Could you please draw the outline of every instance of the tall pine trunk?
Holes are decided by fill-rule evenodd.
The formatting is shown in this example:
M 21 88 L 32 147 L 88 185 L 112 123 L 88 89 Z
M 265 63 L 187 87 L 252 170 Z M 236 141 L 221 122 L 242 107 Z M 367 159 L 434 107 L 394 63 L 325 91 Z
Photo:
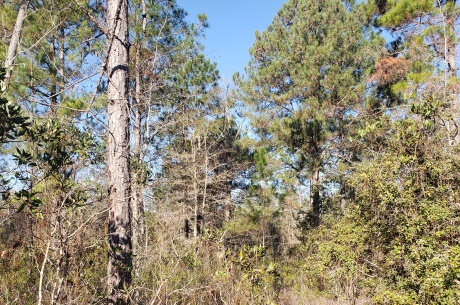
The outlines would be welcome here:
M 109 79 L 108 92 L 108 157 L 107 164 L 109 176 L 108 195 L 109 214 L 108 219 L 108 282 L 109 294 L 107 302 L 111 304 L 128 304 L 128 299 L 126 293 L 131 283 L 132 258 L 131 231 L 131 225 L 130 221 L 131 213 L 130 201 L 131 199 L 129 155 L 130 148 L 129 143 L 130 138 L 129 130 L 128 68 L 128 53 L 129 49 L 128 32 L 128 0 L 108 0 L 107 8 L 108 12 L 108 57 L 106 71 Z

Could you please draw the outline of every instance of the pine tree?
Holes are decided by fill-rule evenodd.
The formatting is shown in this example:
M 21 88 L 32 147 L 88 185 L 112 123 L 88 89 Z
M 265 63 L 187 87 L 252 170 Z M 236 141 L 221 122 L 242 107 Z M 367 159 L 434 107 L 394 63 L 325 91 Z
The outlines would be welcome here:
M 145 190 L 150 188 L 148 182 L 154 166 L 153 162 L 161 158 L 161 150 L 156 151 L 156 147 L 165 141 L 159 135 L 167 125 L 172 124 L 174 112 L 174 107 L 181 103 L 178 87 L 175 81 L 183 72 L 184 65 L 198 54 L 200 47 L 198 40 L 206 26 L 204 16 L 197 25 L 186 21 L 186 12 L 173 1 L 159 1 L 141 0 L 131 2 L 130 19 L 130 26 L 133 36 L 133 42 L 130 51 L 130 66 L 133 76 L 130 82 L 131 110 L 133 118 L 132 131 L 133 148 L 131 161 L 132 165 L 132 215 L 134 274 L 137 278 L 141 272 L 141 262 L 146 259 L 145 244 L 146 236 L 144 207 L 147 203 L 144 199 Z
M 82 96 L 90 94 L 76 85 L 96 74 L 94 67 L 98 67 L 99 60 L 95 54 L 101 51 L 101 31 L 87 15 L 82 13 L 75 1 L 47 1 L 31 2 L 29 6 L 32 12 L 24 20 L 21 42 L 15 61 L 15 68 L 11 75 L 13 81 L 10 93 L 19 103 L 39 116 L 47 112 L 52 113 L 55 118 L 59 109 L 67 108 L 80 110 L 86 106 Z M 88 5 L 92 10 L 101 12 L 101 8 L 96 1 Z M 10 9 L 14 10 L 14 5 L 5 6 L 5 14 L 8 14 Z
M 107 278 L 109 290 L 109 296 L 107 302 L 111 304 L 128 304 L 127 291 L 130 287 L 132 278 L 131 211 L 131 180 L 129 159 L 130 145 L 129 114 L 129 97 L 128 82 L 129 60 L 128 19 L 128 0 L 110 0 L 107 7 L 108 29 L 107 45 L 108 51 L 106 74 L 108 81 L 108 91 L 107 95 L 108 103 L 108 153 L 107 166 L 109 175 L 108 188 L 108 204 L 109 208 L 108 217 L 108 242 L 109 246 L 108 253 L 109 258 L 107 270 L 109 274 Z
M 351 131 L 358 107 L 364 103 L 366 74 L 374 60 L 369 46 L 371 36 L 365 33 L 365 24 L 361 23 L 356 7 L 344 1 L 332 0 L 323 1 L 293 0 L 285 4 L 266 31 L 256 34 L 256 40 L 250 51 L 252 58 L 246 70 L 247 78 L 237 78 L 243 94 L 242 98 L 251 110 L 251 123 L 259 139 L 259 146 L 266 146 L 273 160 L 280 160 L 284 167 L 274 171 L 286 177 L 294 177 L 297 182 L 294 189 L 300 198 L 308 185 L 310 189 L 310 201 L 312 205 L 311 221 L 317 224 L 323 207 L 321 193 L 328 179 L 327 172 L 337 167 L 339 163 L 348 163 L 353 157 L 353 151 L 346 146 L 347 136 Z
M 402 41 L 401 49 L 399 58 L 403 58 L 410 62 L 411 68 L 407 76 L 395 89 L 400 92 L 406 91 L 406 100 L 410 100 L 422 112 L 430 108 L 439 112 L 438 123 L 446 128 L 446 142 L 454 146 L 460 144 L 460 104 L 459 100 L 457 55 L 458 47 L 458 20 L 460 16 L 460 11 L 456 0 L 416 1 L 399 0 L 397 1 L 389 1 L 382 5 L 377 21 L 378 25 L 389 30 Z M 433 98 L 441 103 L 437 105 L 426 102 Z

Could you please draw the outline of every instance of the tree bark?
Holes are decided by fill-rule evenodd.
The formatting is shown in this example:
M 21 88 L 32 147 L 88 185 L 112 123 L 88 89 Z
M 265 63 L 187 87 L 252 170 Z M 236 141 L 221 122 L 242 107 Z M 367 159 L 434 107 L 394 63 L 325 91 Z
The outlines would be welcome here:
M 321 207 L 320 186 L 320 179 L 319 175 L 320 171 L 319 168 L 315 168 L 312 175 L 311 182 L 311 197 L 312 207 L 313 217 L 314 217 L 312 225 L 316 226 L 320 224 L 319 223 L 321 215 Z
M 11 69 L 9 69 L 13 64 L 17 51 L 20 37 L 22 30 L 24 20 L 26 16 L 27 10 L 30 0 L 23 0 L 19 9 L 15 25 L 8 49 L 7 54 L 4 65 L 7 70 L 4 82 L 6 86 L 7 85 L 11 76 Z
M 145 143 L 142 134 L 142 116 L 145 109 L 142 99 L 142 90 L 143 86 L 141 74 L 143 56 L 142 51 L 146 28 L 146 5 L 145 0 L 141 2 L 142 8 L 141 22 L 142 22 L 142 35 L 136 49 L 135 74 L 135 93 L 134 112 L 135 120 L 133 128 L 134 142 L 133 157 L 136 163 L 136 169 L 133 173 L 132 209 L 132 227 L 133 263 L 134 276 L 137 278 L 140 274 L 140 264 L 142 257 L 142 249 L 145 242 L 145 218 L 143 194 L 142 195 L 143 185 L 143 175 L 141 166 L 142 162 L 142 149 Z M 135 298 L 139 295 L 136 289 Z
M 142 191 L 143 183 L 143 175 L 141 166 L 142 164 L 142 157 L 141 150 L 143 146 L 143 141 L 141 133 L 142 123 L 141 118 L 143 108 L 141 98 L 141 89 L 140 62 L 139 58 L 141 55 L 138 49 L 136 60 L 136 70 L 135 74 L 136 82 L 135 103 L 134 108 L 135 123 L 133 127 L 134 139 L 135 143 L 133 148 L 134 153 L 133 157 L 137 166 L 133 173 L 132 211 L 132 235 L 134 264 L 134 276 L 139 276 L 140 263 L 143 243 L 144 244 L 145 227 L 144 204 Z
M 457 47 L 456 37 L 455 20 L 453 17 L 448 15 L 447 23 L 448 33 L 452 33 L 452 37 L 446 39 L 446 49 L 447 75 L 448 79 L 450 80 L 457 77 L 457 65 L 456 61 L 457 53 L 456 47 Z M 458 91 L 457 86 L 454 86 L 453 90 L 449 90 L 449 98 L 451 103 L 450 108 L 452 118 L 453 132 L 451 144 L 455 146 L 460 143 L 459 112 L 460 102 L 458 96 Z
M 128 30 L 128 0 L 108 0 L 108 27 L 109 31 L 108 44 L 108 56 L 106 72 L 109 79 L 108 90 L 108 158 L 107 163 L 109 176 L 108 195 L 109 214 L 108 219 L 108 282 L 109 294 L 107 304 L 129 304 L 127 291 L 131 283 L 132 256 L 131 233 L 131 197 L 129 155 L 130 148 L 129 143 L 129 110 L 128 87 L 128 53 L 129 49 Z
M 196 145 L 194 144 L 195 140 L 193 136 L 192 137 L 191 142 L 192 154 L 193 178 L 194 200 L 194 222 L 193 235 L 195 242 L 197 241 L 198 233 L 199 217 L 199 213 L 198 209 L 199 205 L 199 198 L 198 200 L 199 192 L 198 178 L 197 159 L 197 153 L 199 149 L 197 148 L 198 142 Z
M 59 39 L 58 37 L 59 45 L 59 51 L 58 56 L 59 60 L 58 75 L 58 84 L 59 82 L 58 89 L 59 103 L 62 104 L 64 100 L 64 92 L 63 92 L 66 85 L 65 64 L 65 45 L 66 35 L 64 25 L 62 24 L 59 28 Z

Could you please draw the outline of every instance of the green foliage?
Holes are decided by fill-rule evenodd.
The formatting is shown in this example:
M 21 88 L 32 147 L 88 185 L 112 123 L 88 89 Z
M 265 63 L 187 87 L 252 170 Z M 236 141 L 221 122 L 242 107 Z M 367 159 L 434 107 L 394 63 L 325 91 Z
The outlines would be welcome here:
M 3 98 L 3 92 L 1 97 L 0 95 L 0 123 L 1 121 L 0 130 L 0 144 L 4 144 L 11 141 L 15 141 L 19 139 L 23 135 L 24 135 L 30 125 L 28 118 L 24 115 L 21 109 L 18 105 L 14 105 L 5 98 Z M 0 82 L 3 82 L 5 75 L 5 68 L 0 68 Z
M 254 160 L 256 167 L 257 170 L 261 178 L 264 178 L 264 168 L 267 164 L 267 152 L 265 148 L 259 148 L 257 152 L 254 155 Z
M 376 287 L 375 300 L 377 304 L 453 304 L 458 297 L 458 286 L 454 279 L 459 276 L 455 267 L 458 263 L 458 258 L 455 253 L 457 245 L 454 241 L 459 238 L 458 224 L 460 216 L 454 202 L 458 202 L 458 161 L 450 156 L 446 156 L 446 151 L 441 149 L 433 149 L 434 141 L 426 137 L 426 129 L 411 121 L 395 122 L 395 136 L 387 153 L 361 166 L 354 177 L 353 185 L 357 191 L 352 215 L 364 221 L 363 225 L 368 233 L 370 256 L 376 258 L 375 265 L 381 267 L 374 272 L 384 280 L 385 288 Z
M 25 139 L 27 141 L 23 148 L 16 148 L 17 153 L 13 156 L 18 165 L 15 177 L 25 186 L 14 194 L 19 204 L 18 212 L 28 206 L 31 210 L 36 211 L 43 203 L 43 198 L 40 194 L 44 184 L 53 185 L 62 192 L 68 193 L 63 202 L 65 206 L 78 206 L 84 204 L 88 198 L 84 190 L 74 190 L 76 184 L 73 178 L 76 174 L 76 165 L 81 163 L 85 164 L 98 163 L 103 159 L 103 152 L 100 147 L 100 143 L 91 133 L 79 129 L 71 123 L 65 123 L 54 120 L 36 120 L 29 126 Z M 39 179 L 30 174 L 32 169 L 39 172 Z M 38 180 L 43 183 L 34 182 Z
M 363 263 L 362 258 L 367 246 L 365 240 L 366 232 L 366 228 L 360 225 L 351 217 L 338 218 L 333 216 L 328 216 L 324 218 L 321 226 L 313 230 L 304 231 L 303 242 L 302 246 L 297 250 L 304 259 L 292 263 L 303 271 L 308 287 L 317 294 L 322 294 L 334 298 L 340 298 L 342 302 L 351 302 L 359 297 L 360 293 L 364 295 L 367 291 L 366 284 L 360 281 L 364 280 L 363 275 L 369 272 L 368 267 Z
M 24 304 L 33 304 L 36 300 L 36 289 L 31 289 L 37 281 L 39 277 L 38 270 L 35 268 L 29 268 L 30 257 L 27 255 L 35 252 L 28 253 L 19 249 L 13 252 L 9 260 L 2 260 L 0 267 L 0 271 L 2 274 L 0 281 L 0 288 L 2 292 L 0 296 L 0 301 L 6 304 L 12 301 L 20 301 Z
M 412 20 L 417 17 L 423 16 L 423 14 L 428 13 L 434 9 L 433 1 L 429 0 L 418 0 L 414 1 L 408 0 L 391 0 L 387 2 L 388 10 L 383 17 L 379 19 L 380 25 L 391 27 L 395 27 Z
M 30 126 L 30 122 L 18 105 L 14 105 L 2 96 L 5 94 L 2 92 L 0 99 L 0 148 L 3 149 L 9 143 L 19 142 L 24 134 L 29 131 Z M 0 193 L 2 197 L 2 200 L 7 200 L 10 196 L 10 187 L 9 185 L 11 178 L 5 178 L 1 172 L 0 175 Z M 31 157 L 23 151 L 21 162 L 27 163 Z M 4 68 L 0 68 L 0 83 L 2 83 L 6 74 Z M 21 152 L 18 148 L 17 151 L 20 155 Z M 27 195 L 23 193 L 22 195 Z
M 88 106 L 85 98 L 73 99 L 67 98 L 61 105 L 61 106 L 58 111 L 59 115 L 62 117 L 78 116 L 80 112 L 78 111 L 81 110 L 85 110 Z
M 307 279 L 307 285 L 319 295 L 341 298 L 345 302 L 368 297 L 372 298 L 372 304 L 456 304 L 459 298 L 459 264 L 458 247 L 460 214 L 458 209 L 459 193 L 459 166 L 458 151 L 442 148 L 442 137 L 436 136 L 436 130 L 426 128 L 424 122 L 407 119 L 383 126 L 392 130 L 388 134 L 387 150 L 371 159 L 357 165 L 350 181 L 355 193 L 343 216 L 324 216 L 321 226 L 303 231 L 301 238 L 303 245 L 297 250 L 304 263 L 301 267 Z M 372 131 L 364 137 L 372 137 Z
M 172 76 L 173 86 L 179 90 L 179 95 L 189 99 L 191 95 L 197 104 L 201 104 L 205 102 L 205 94 L 213 88 L 217 86 L 217 81 L 219 77 L 216 63 L 212 63 L 201 54 L 197 54 L 185 62 L 177 73 Z
M 237 256 L 232 259 L 233 263 L 243 271 L 242 276 L 243 280 L 248 280 L 256 293 L 261 290 L 273 289 L 272 299 L 276 296 L 276 292 L 279 288 L 280 282 L 280 276 L 277 270 L 276 263 L 272 262 L 266 263 L 266 255 L 264 247 L 260 245 L 249 247 L 244 244 L 241 247 Z
M 375 49 L 382 41 L 370 33 L 361 17 L 361 6 L 334 0 L 323 1 L 295 0 L 286 3 L 275 17 L 271 25 L 263 32 L 257 32 L 254 44 L 250 49 L 251 59 L 246 70 L 246 76 L 235 75 L 235 81 L 239 85 L 241 97 L 248 109 L 251 126 L 256 134 L 254 148 L 263 147 L 267 150 L 269 157 L 266 171 L 273 174 L 265 180 L 271 180 L 277 192 L 288 194 L 296 193 L 301 197 L 302 190 L 309 187 L 314 190 L 309 197 L 313 197 L 315 213 L 319 216 L 321 209 L 321 190 L 327 182 L 334 183 L 332 179 L 340 178 L 335 169 L 340 165 L 344 170 L 350 156 L 356 153 L 346 140 L 347 135 L 353 134 L 356 124 L 355 115 L 365 101 L 365 89 L 364 82 L 377 56 Z M 329 20 L 336 20 L 332 24 Z
M 19 106 L 13 105 L 3 98 L 0 98 L 0 120 L 2 121 L 2 125 L 0 127 L 0 143 L 4 143 L 17 140 L 19 138 L 24 134 L 30 124 L 27 117 L 24 116 Z

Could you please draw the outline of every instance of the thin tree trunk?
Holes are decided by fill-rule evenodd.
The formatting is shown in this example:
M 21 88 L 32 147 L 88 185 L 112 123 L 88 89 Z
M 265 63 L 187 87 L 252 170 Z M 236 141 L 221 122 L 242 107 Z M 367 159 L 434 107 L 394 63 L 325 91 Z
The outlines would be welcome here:
M 193 173 L 193 178 L 194 200 L 194 225 L 193 232 L 194 240 L 196 241 L 198 236 L 199 214 L 198 209 L 199 205 L 198 196 L 199 190 L 197 168 L 197 156 L 198 148 L 192 143 L 196 140 L 192 136 L 191 143 L 192 151 Z
M 6 86 L 7 85 L 11 76 L 11 69 L 8 69 L 13 65 L 14 59 L 16 55 L 19 43 L 20 36 L 22 31 L 23 23 L 26 16 L 27 10 L 30 0 L 23 0 L 19 9 L 15 25 L 8 49 L 8 50 L 4 65 L 7 70 L 4 82 Z
M 59 62 L 58 72 L 59 78 L 58 76 L 59 83 L 58 87 L 59 97 L 59 103 L 62 104 L 64 100 L 64 94 L 63 90 L 64 90 L 66 84 L 65 65 L 65 44 L 66 36 L 65 32 L 64 25 L 59 26 Z
M 51 242 L 52 241 L 48 241 L 44 256 L 41 267 L 40 272 L 39 282 L 38 295 L 38 299 L 37 304 L 40 305 L 42 304 L 43 294 L 43 287 L 44 275 L 46 263 L 48 259 L 48 255 Z
M 140 53 L 138 50 L 136 60 L 136 85 L 134 114 L 135 116 L 135 123 L 133 127 L 134 139 L 135 142 L 134 147 L 134 159 L 137 165 L 133 175 L 132 211 L 133 215 L 132 228 L 133 232 L 132 237 L 133 245 L 134 267 L 134 275 L 139 277 L 140 259 L 141 259 L 142 247 L 144 243 L 145 230 L 144 205 L 142 191 L 142 170 L 139 166 L 142 164 L 141 151 L 143 144 L 141 133 L 141 117 L 143 108 L 141 104 L 141 88 L 140 65 L 139 61 Z
M 62 24 L 58 27 L 58 31 L 54 37 L 53 42 L 53 59 L 57 59 L 58 64 L 52 67 L 51 71 L 54 75 L 55 81 L 52 86 L 50 102 L 50 110 L 54 117 L 58 116 L 57 115 L 57 105 L 63 102 L 63 92 L 61 92 L 65 86 L 64 80 L 65 52 L 64 46 L 65 42 L 65 32 L 64 25 Z
M 207 220 L 205 211 L 206 211 L 207 198 L 208 178 L 209 153 L 207 143 L 208 131 L 206 127 L 206 132 L 203 137 L 203 142 L 204 148 L 203 150 L 205 155 L 204 174 L 204 180 L 202 200 L 201 213 L 201 230 L 204 230 L 205 226 L 205 220 Z
M 445 61 L 444 78 L 444 102 L 449 104 L 449 117 L 446 124 L 448 140 L 449 144 L 455 146 L 460 143 L 459 112 L 460 102 L 458 96 L 458 91 L 457 86 L 453 86 L 449 85 L 452 79 L 457 77 L 456 50 L 456 35 L 455 22 L 456 18 L 452 14 L 452 12 L 447 11 L 444 13 L 441 7 L 441 2 L 438 0 L 438 3 L 443 22 L 442 26 L 444 35 L 443 42 L 443 56 Z
M 58 70 L 56 66 L 52 65 L 49 70 L 53 74 L 53 78 L 55 79 L 52 84 L 51 89 L 50 106 L 50 110 L 54 117 L 56 115 L 57 109 L 56 107 L 58 103 L 57 102 L 57 93 L 59 89 L 57 80 L 58 78 Z M 57 49 L 57 40 L 56 36 L 53 36 L 53 50 L 50 60 L 52 62 L 54 62 L 57 57 L 58 50 Z
M 144 204 L 142 201 L 142 221 L 140 231 L 143 237 L 140 239 L 144 244 L 144 256 L 147 255 L 148 243 L 148 235 L 147 237 L 148 232 L 145 228 L 145 217 Z M 147 112 L 145 135 L 146 134 L 147 141 L 142 140 L 142 146 L 140 149 L 144 146 L 144 152 L 150 138 L 149 132 L 150 112 L 150 104 L 151 100 L 152 90 L 150 92 L 148 99 L 147 106 L 144 106 Z M 142 27 L 143 37 L 145 37 L 146 27 L 147 23 L 146 12 L 146 1 L 142 0 Z
M 457 86 L 454 86 L 449 95 L 449 99 L 451 100 L 451 112 L 453 124 L 453 145 L 458 145 L 460 142 L 459 113 L 459 109 L 460 105 Z M 456 50 L 456 41 L 450 41 L 447 45 L 446 59 L 448 64 L 448 72 L 447 70 L 449 81 L 457 77 Z M 448 22 L 448 25 L 453 33 L 455 33 L 455 26 L 452 20 L 451 22 Z M 456 34 L 452 34 L 454 37 L 450 40 L 454 40 Z
M 313 174 L 311 180 L 311 199 L 313 211 L 313 225 L 316 225 L 315 226 L 319 224 L 321 208 L 320 188 L 319 173 L 320 172 L 319 168 L 317 168 L 313 170 Z
M 109 294 L 107 304 L 129 304 L 127 292 L 131 284 L 132 255 L 131 240 L 131 213 L 130 200 L 131 200 L 129 155 L 129 111 L 128 88 L 128 53 L 129 49 L 128 32 L 128 0 L 108 0 L 108 27 L 109 31 L 108 44 L 108 56 L 106 72 L 109 79 L 108 92 L 108 158 L 107 163 L 109 176 L 108 195 L 109 214 L 108 219 L 108 282 Z
M 145 239 L 145 223 L 144 204 L 142 190 L 143 185 L 142 176 L 142 171 L 140 167 L 142 163 L 142 150 L 144 143 L 141 133 L 142 129 L 142 114 L 145 108 L 142 102 L 142 91 L 141 64 L 143 40 L 145 36 L 146 24 L 146 7 L 145 0 L 141 2 L 142 8 L 142 13 L 141 17 L 142 25 L 142 35 L 139 43 L 137 46 L 135 68 L 136 66 L 135 77 L 135 101 L 134 110 L 135 122 L 133 127 L 134 139 L 134 159 L 137 164 L 136 169 L 133 174 L 132 213 L 132 232 L 134 276 L 138 278 L 140 274 L 140 263 L 142 256 L 141 254 Z M 135 300 L 138 298 L 138 291 L 136 290 Z

